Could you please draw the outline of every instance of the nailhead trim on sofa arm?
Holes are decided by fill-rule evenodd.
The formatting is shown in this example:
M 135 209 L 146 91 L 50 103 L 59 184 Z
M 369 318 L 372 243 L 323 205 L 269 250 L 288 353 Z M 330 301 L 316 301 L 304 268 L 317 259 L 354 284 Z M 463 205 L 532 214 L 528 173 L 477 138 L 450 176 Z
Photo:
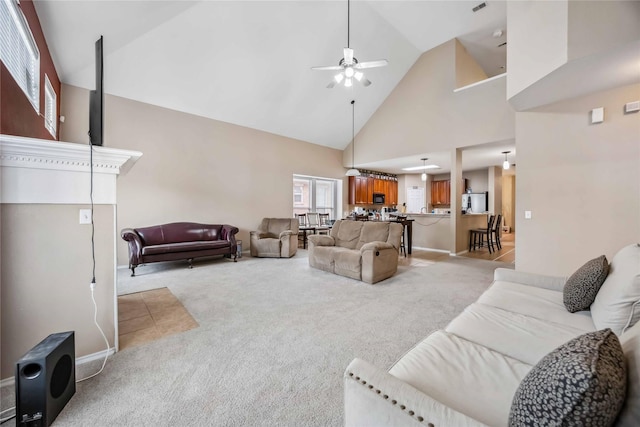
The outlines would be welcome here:
M 370 384 L 367 385 L 367 381 L 357 376 L 352 372 L 348 372 L 348 376 L 352 379 L 373 391 L 377 394 L 382 396 L 384 400 L 389 401 L 389 397 L 387 394 L 383 394 L 382 391 Z M 424 417 L 420 416 L 416 416 L 413 410 L 406 411 L 409 416 L 414 417 L 418 421 L 422 423 L 424 421 Z M 405 405 L 401 404 L 400 403 L 399 407 L 403 412 L 407 409 Z M 392 399 L 390 402 L 393 406 L 398 404 L 397 400 Z M 429 422 L 430 423 L 425 424 L 429 427 L 435 427 L 434 424 Z

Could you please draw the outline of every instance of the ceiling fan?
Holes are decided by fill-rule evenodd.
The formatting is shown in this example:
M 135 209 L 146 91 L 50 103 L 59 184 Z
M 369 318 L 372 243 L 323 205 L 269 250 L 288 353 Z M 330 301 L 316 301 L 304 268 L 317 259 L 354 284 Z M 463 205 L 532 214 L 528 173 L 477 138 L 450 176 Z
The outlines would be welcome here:
M 354 79 L 362 84 L 366 87 L 371 85 L 371 81 L 366 78 L 361 70 L 371 68 L 386 66 L 389 62 L 385 59 L 363 62 L 359 62 L 354 56 L 353 49 L 350 48 L 350 0 L 348 0 L 348 13 L 347 46 L 343 50 L 343 58 L 339 61 L 338 65 L 328 66 L 320 66 L 312 67 L 312 70 L 318 70 L 322 71 L 327 70 L 340 72 L 335 75 L 333 80 L 327 85 L 327 88 L 332 88 L 337 84 L 343 83 L 345 87 L 351 87 Z

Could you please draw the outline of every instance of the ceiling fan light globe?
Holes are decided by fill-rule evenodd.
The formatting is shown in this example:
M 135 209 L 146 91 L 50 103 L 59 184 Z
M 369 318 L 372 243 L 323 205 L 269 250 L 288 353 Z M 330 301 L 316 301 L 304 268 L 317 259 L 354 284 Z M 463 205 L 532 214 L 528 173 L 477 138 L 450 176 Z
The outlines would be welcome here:
M 354 73 L 354 76 L 356 80 L 361 81 L 363 77 L 364 76 L 362 72 L 357 71 L 357 72 Z
M 351 87 L 352 85 L 352 79 L 350 78 L 346 78 L 344 83 L 345 87 Z
M 335 74 L 334 79 L 335 79 L 337 83 L 341 83 L 344 78 L 344 75 L 341 73 L 340 73 L 336 75 Z
M 344 73 L 347 78 L 350 78 L 354 76 L 355 72 L 353 68 L 351 67 L 346 67 Z

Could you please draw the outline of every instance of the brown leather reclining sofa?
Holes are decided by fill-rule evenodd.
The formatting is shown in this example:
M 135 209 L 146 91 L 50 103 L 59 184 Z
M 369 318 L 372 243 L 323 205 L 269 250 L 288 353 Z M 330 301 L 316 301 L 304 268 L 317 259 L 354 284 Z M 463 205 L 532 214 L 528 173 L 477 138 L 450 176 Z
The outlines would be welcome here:
M 223 255 L 229 259 L 232 255 L 235 263 L 237 259 L 237 247 L 235 235 L 239 230 L 237 227 L 225 224 L 221 225 L 216 225 L 182 222 L 139 228 L 126 228 L 121 231 L 121 237 L 128 242 L 129 254 L 129 267 L 135 277 L 135 267 L 143 264 L 155 262 L 179 260 L 187 259 L 191 269 L 193 258 L 204 257 L 216 255 Z

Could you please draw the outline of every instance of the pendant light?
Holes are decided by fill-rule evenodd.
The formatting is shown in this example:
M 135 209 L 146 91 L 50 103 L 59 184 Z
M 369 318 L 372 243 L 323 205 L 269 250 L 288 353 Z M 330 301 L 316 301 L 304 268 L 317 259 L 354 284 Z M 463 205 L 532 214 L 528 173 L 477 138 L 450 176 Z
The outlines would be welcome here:
M 501 153 L 505 155 L 505 159 L 503 163 L 503 168 L 504 170 L 508 170 L 510 167 L 510 165 L 507 156 L 510 152 L 511 151 L 505 151 Z
M 426 169 L 426 160 L 427 162 L 428 158 L 423 158 L 421 159 L 423 162 L 423 166 L 424 170 L 421 176 L 421 180 L 424 182 L 426 182 L 427 178 Z
M 355 157 L 355 115 L 354 108 L 355 100 L 351 100 L 352 110 L 352 168 L 346 172 L 346 176 L 360 176 L 360 171 L 354 167 Z

